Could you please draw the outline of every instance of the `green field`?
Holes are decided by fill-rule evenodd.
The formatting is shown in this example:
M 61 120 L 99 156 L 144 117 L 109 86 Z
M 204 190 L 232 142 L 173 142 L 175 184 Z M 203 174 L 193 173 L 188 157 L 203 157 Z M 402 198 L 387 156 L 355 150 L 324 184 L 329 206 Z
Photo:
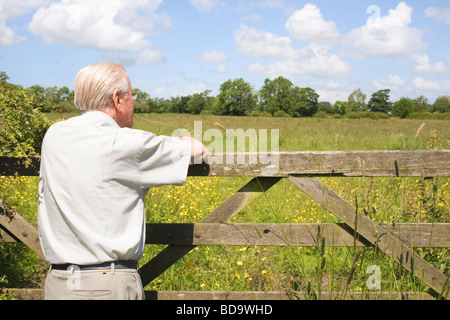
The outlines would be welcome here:
M 319 292 L 367 291 L 366 282 L 369 276 L 366 272 L 370 265 L 380 266 L 381 274 L 381 292 L 425 292 L 427 288 L 408 272 L 374 248 L 354 248 L 318 247 L 257 247 L 202 246 L 196 248 L 145 288 L 149 290 L 244 291 L 302 291 L 311 293 L 310 297 Z M 184 128 L 193 133 L 195 121 L 201 121 L 203 130 L 214 129 L 280 129 L 280 151 L 386 150 L 449 149 L 450 137 L 450 120 L 353 119 L 291 118 L 234 117 L 180 115 L 168 114 L 140 114 L 135 116 L 135 128 L 154 132 L 159 135 L 171 135 L 175 129 Z M 450 189 L 447 178 L 422 179 L 418 178 L 319 178 L 326 184 L 352 204 L 357 199 L 360 209 L 369 212 L 372 219 L 381 223 L 404 222 L 450 222 Z M 158 223 L 191 223 L 199 221 L 246 183 L 250 178 L 188 178 L 186 185 L 179 187 L 169 186 L 150 190 L 147 197 L 147 222 Z M 339 220 L 287 181 L 281 181 L 230 221 L 242 223 L 318 223 L 339 222 Z M 37 178 L 10 178 L 0 177 L 0 198 L 32 222 L 36 222 Z M 39 263 L 37 258 L 29 254 L 28 261 L 12 266 L 18 270 L 5 276 L 0 275 L 0 287 L 40 287 L 45 274 L 45 264 Z M 448 249 L 418 248 L 415 251 L 436 267 L 449 274 L 449 260 Z M 164 246 L 147 246 L 141 266 L 157 254 Z M 22 250 L 13 246 L 0 243 L 10 253 L 10 257 L 24 255 Z M 353 265 L 354 273 L 352 279 L 347 279 Z M 62 116 L 51 114 L 51 120 Z M 355 255 L 358 259 L 354 265 Z

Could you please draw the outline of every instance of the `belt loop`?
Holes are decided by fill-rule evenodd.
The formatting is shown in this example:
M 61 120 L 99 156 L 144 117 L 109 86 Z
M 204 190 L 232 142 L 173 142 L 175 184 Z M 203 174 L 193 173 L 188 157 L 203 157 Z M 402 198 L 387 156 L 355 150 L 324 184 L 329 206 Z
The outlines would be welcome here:
M 113 276 L 115 273 L 115 263 L 113 262 L 111 262 L 111 272 Z

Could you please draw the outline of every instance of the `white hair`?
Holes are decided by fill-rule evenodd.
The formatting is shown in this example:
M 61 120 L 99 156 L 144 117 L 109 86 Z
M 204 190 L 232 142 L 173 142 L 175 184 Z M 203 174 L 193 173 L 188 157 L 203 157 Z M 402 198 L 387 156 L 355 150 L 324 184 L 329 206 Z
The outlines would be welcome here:
M 76 78 L 74 90 L 74 103 L 78 110 L 82 112 L 100 110 L 111 105 L 113 95 L 116 90 L 125 95 L 128 95 L 129 88 L 129 84 L 125 76 L 126 72 L 124 67 L 118 64 L 110 62 L 98 63 L 90 65 L 80 70 Z

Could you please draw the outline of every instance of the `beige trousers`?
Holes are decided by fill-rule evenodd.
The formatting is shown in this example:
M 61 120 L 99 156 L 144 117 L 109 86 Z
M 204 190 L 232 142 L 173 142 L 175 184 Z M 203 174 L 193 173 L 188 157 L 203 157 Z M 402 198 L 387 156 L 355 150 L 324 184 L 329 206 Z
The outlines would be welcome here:
M 67 270 L 54 270 L 50 269 L 45 282 L 45 300 L 144 300 L 145 296 L 140 276 L 136 270 L 132 269 L 115 269 L 114 267 L 110 269 L 90 271 L 80 270 L 75 267 L 71 267 Z

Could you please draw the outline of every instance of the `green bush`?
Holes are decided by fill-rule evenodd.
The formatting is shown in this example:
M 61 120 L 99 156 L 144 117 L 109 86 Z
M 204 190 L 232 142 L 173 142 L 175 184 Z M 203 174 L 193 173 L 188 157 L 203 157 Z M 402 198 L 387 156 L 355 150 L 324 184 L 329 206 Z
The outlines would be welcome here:
M 450 113 L 442 113 L 434 112 L 434 113 L 423 111 L 425 112 L 414 112 L 408 115 L 407 119 L 416 119 L 435 120 L 450 120 Z
M 353 119 L 360 119 L 364 118 L 375 119 L 388 119 L 389 117 L 389 115 L 383 112 L 363 111 L 358 111 L 356 112 L 351 112 L 345 115 L 346 118 Z
M 286 113 L 286 112 L 282 110 L 279 110 L 275 112 L 273 116 L 276 117 L 290 117 L 290 115 Z
M 40 106 L 32 94 L 28 91 L 21 88 L 4 82 L 0 82 L 0 155 L 18 157 L 40 154 L 42 140 L 50 124 L 49 120 L 39 111 Z

